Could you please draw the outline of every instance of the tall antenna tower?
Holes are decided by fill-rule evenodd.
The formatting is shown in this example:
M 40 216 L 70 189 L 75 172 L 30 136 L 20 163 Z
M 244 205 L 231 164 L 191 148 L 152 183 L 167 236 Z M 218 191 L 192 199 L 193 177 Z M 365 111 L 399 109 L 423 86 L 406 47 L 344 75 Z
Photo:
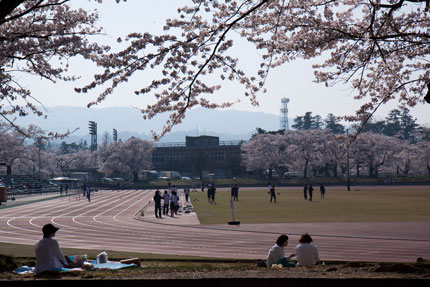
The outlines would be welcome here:
M 287 104 L 289 103 L 289 99 L 285 97 L 281 99 L 281 101 L 282 105 L 280 111 L 280 129 L 283 130 L 287 131 L 289 130 L 288 115 L 288 108 Z

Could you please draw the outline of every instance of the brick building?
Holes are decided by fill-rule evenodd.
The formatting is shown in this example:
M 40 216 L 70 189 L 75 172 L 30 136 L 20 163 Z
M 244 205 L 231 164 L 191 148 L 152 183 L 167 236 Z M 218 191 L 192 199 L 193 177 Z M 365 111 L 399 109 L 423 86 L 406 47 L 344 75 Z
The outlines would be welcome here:
M 156 171 L 178 171 L 184 176 L 205 178 L 210 174 L 217 177 L 233 177 L 238 176 L 244 172 L 244 168 L 241 165 L 240 146 L 246 141 L 219 141 L 219 137 L 202 135 L 196 137 L 186 136 L 185 142 L 175 143 L 164 143 L 156 144 L 152 157 L 153 166 Z

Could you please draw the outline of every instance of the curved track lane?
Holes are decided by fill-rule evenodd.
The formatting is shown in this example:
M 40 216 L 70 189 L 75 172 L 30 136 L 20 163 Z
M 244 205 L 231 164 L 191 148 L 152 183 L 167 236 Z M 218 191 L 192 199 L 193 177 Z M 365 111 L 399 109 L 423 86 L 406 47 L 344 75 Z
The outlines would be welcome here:
M 149 213 L 139 221 L 134 217 L 140 209 L 148 204 L 154 191 L 103 191 L 93 197 L 92 201 L 63 198 L 44 201 L 0 210 L 0 241 L 33 245 L 41 238 L 41 226 L 50 222 L 61 228 L 57 235 L 57 239 L 62 247 L 102 250 L 112 250 L 175 255 L 187 255 L 230 258 L 265 258 L 269 249 L 280 233 L 287 233 L 291 238 L 286 253 L 293 253 L 299 234 L 311 231 L 322 260 L 381 261 L 415 261 L 417 257 L 430 258 L 430 222 L 382 223 L 340 223 L 246 224 L 239 226 L 217 225 L 186 225 L 180 215 L 175 219 L 155 220 L 154 215 Z

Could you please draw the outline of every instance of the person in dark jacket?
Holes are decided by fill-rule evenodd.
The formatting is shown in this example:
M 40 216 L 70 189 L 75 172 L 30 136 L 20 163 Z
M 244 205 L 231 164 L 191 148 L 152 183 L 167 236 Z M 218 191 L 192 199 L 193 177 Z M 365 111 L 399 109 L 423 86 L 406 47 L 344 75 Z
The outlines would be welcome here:
M 162 196 L 161 198 L 160 191 L 158 190 L 156 190 L 153 198 L 155 205 L 155 214 L 156 218 L 162 218 L 161 213 L 161 202 Z
M 305 184 L 303 189 L 304 195 L 304 199 L 307 200 L 307 194 L 308 188 L 307 184 Z
M 238 201 L 238 195 L 239 189 L 237 185 L 238 184 L 234 184 L 234 185 L 231 189 L 231 199 L 234 201 Z
M 310 184 L 308 189 L 309 195 L 309 201 L 312 201 L 313 191 L 313 189 L 312 184 Z
M 271 185 L 269 190 L 270 196 L 270 202 L 271 204 L 273 199 L 275 204 L 276 202 L 276 197 L 275 186 L 273 185 Z
M 321 199 L 324 199 L 325 193 L 325 188 L 323 184 L 320 184 L 320 187 Z

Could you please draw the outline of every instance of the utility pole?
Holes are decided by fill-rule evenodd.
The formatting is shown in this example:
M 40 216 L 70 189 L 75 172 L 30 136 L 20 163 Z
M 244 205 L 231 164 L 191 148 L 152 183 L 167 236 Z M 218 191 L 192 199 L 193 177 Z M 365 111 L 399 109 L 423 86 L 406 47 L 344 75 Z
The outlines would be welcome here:
M 349 157 L 349 145 L 350 147 L 349 138 L 349 131 L 350 130 L 346 129 L 347 139 L 348 140 L 347 145 L 347 191 L 350 191 L 350 174 Z

